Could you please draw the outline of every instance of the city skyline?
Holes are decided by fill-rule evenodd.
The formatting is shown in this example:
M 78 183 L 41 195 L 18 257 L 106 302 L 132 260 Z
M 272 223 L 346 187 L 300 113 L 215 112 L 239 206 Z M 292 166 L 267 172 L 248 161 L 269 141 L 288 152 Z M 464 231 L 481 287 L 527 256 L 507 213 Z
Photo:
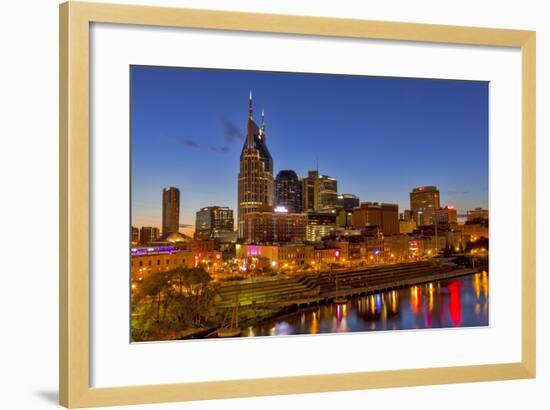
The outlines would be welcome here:
M 180 231 L 191 235 L 194 230 L 195 213 L 203 207 L 215 205 L 237 209 L 237 187 L 238 159 L 245 138 L 248 93 L 251 88 L 254 94 L 254 119 L 259 124 L 261 110 L 265 109 L 268 144 L 274 160 L 274 174 L 286 169 L 294 170 L 300 178 L 318 167 L 319 174 L 332 176 L 338 180 L 338 193 L 356 194 L 362 201 L 397 203 L 401 212 L 409 208 L 409 193 L 414 186 L 435 185 L 441 189 L 441 205 L 452 204 L 464 215 L 468 209 L 488 208 L 488 120 L 487 116 L 488 88 L 486 83 L 457 81 L 256 72 L 131 66 L 132 183 L 132 226 L 159 226 L 161 219 L 160 193 L 165 186 L 179 187 L 181 195 L 180 224 L 192 225 Z

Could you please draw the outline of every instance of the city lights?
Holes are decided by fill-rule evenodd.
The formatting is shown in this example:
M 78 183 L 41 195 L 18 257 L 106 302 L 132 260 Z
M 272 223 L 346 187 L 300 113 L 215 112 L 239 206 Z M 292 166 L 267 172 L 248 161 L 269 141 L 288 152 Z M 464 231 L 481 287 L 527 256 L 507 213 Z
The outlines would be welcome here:
M 158 186 L 152 202 L 143 199 L 150 191 L 139 187 L 132 187 L 139 196 L 132 204 L 132 223 L 129 234 L 133 340 L 153 340 L 314 333 L 480 325 L 488 323 L 489 209 L 468 207 L 487 203 L 474 195 L 458 195 L 479 188 L 461 185 L 450 177 L 440 158 L 446 151 L 413 150 L 405 156 L 393 156 L 391 152 L 378 152 L 376 140 L 358 161 L 352 132 L 340 122 L 331 123 L 332 137 L 314 125 L 307 114 L 301 127 L 313 127 L 324 136 L 313 143 L 283 139 L 296 136 L 305 128 L 285 129 L 286 122 L 296 115 L 285 114 L 285 104 L 264 111 L 250 93 L 241 113 L 222 102 L 211 105 L 223 111 L 207 111 L 214 118 L 224 118 L 225 132 L 206 142 L 217 129 L 197 122 L 188 134 L 205 135 L 205 141 L 181 140 L 171 147 L 185 152 L 185 160 L 167 154 L 165 166 L 170 172 L 152 179 L 182 186 Z M 403 145 L 419 147 L 426 135 L 411 134 Z M 155 210 L 157 219 L 137 219 L 141 207 Z M 278 99 L 264 90 L 258 94 L 268 106 Z M 176 124 L 196 121 L 190 114 Z M 332 112 L 318 120 L 331 122 Z M 356 100 L 350 112 L 361 106 Z M 151 148 L 151 162 L 157 148 Z

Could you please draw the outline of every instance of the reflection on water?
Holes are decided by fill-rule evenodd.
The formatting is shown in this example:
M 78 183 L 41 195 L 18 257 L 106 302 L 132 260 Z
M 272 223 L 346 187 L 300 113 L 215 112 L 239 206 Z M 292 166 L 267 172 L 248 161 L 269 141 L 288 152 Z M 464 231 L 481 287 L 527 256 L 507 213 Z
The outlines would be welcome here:
M 414 286 L 404 289 L 388 291 L 351 300 L 347 304 L 341 305 L 332 304 L 301 310 L 276 320 L 249 327 L 243 334 L 249 336 L 256 336 L 327 333 L 379 330 L 413 329 L 451 327 L 488 326 L 488 300 L 489 286 L 488 273 L 484 271 L 479 273 L 458 278 Z

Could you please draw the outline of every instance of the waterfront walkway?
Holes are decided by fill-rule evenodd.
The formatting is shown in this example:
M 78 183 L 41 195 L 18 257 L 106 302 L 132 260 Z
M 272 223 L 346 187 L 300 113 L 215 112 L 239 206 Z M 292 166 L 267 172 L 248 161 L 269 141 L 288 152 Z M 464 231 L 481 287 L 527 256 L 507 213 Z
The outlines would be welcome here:
M 240 306 L 269 306 L 273 307 L 296 306 L 307 306 L 312 304 L 327 303 L 338 297 L 353 297 L 435 281 L 475 273 L 478 269 L 466 269 L 448 264 L 439 265 L 432 262 L 431 261 L 372 266 L 353 269 L 302 275 L 291 278 L 250 282 L 244 283 L 226 284 L 220 288 L 216 304 L 216 308 L 228 308 L 234 305 L 237 300 Z

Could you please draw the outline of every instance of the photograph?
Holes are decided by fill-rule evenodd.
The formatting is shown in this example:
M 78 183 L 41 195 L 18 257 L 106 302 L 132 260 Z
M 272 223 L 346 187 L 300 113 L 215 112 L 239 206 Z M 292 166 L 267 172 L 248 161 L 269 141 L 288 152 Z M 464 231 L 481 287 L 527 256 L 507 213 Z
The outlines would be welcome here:
M 550 7 L 535 1 L 458 3 L 449 8 L 436 1 L 343 2 L 176 0 L 32 0 L 3 2 L 1 101 L 5 101 L 2 121 L 3 228 L 2 337 L 0 373 L 6 385 L 0 396 L 0 410 L 96 409 L 239 410 L 390 408 L 452 410 L 474 402 L 480 409 L 545 408 L 550 384 L 550 330 L 545 313 L 549 311 L 550 259 L 545 258 L 550 201 L 550 159 L 550 90 L 549 81 Z M 29 232 L 41 237 L 31 246 Z
M 489 326 L 489 82 L 452 79 L 389 77 L 380 76 L 130 65 L 130 162 L 129 291 L 131 295 L 130 342 L 143 342 L 240 337 L 262 337 L 382 331 L 418 331 Z

